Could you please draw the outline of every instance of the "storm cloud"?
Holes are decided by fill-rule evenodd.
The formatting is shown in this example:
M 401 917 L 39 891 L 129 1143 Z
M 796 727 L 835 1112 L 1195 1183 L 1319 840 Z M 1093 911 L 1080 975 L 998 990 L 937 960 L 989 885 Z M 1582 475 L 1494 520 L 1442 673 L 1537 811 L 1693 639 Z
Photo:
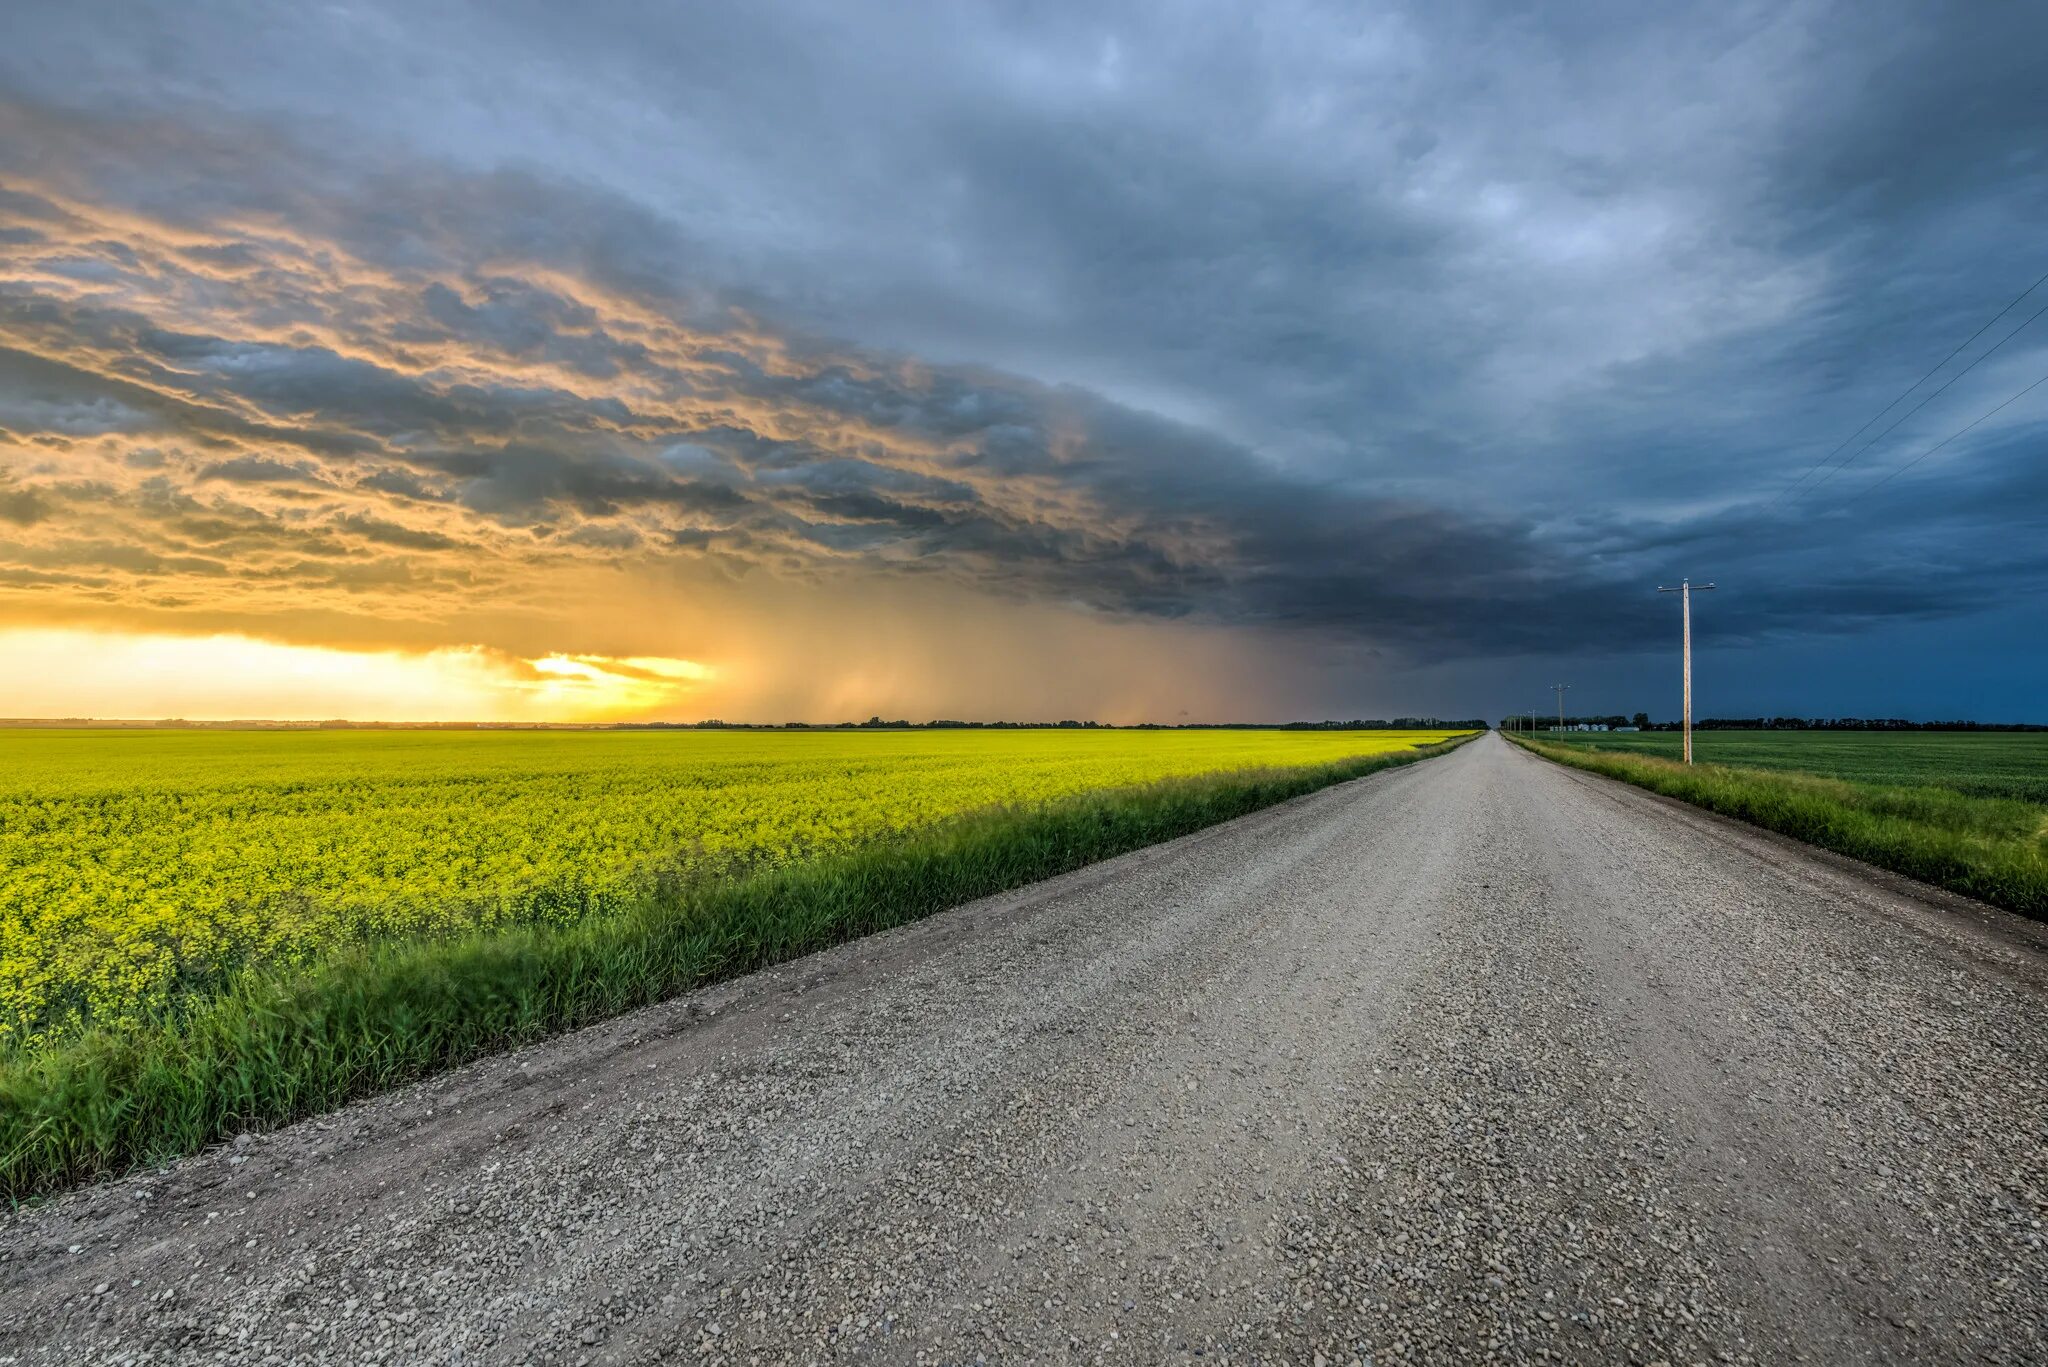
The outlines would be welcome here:
M 253 28 L 228 6 L 128 13 L 27 4 L 0 64 L 0 600 L 275 625 L 296 604 L 394 622 L 395 639 L 473 644 L 478 595 L 571 617 L 562 586 L 593 572 L 671 583 L 891 584 L 1120 622 L 1187 623 L 1299 642 L 1316 682 L 1275 699 L 1373 697 L 1461 712 L 1524 704 L 1533 678 L 1593 661 L 1633 688 L 1671 626 L 1658 581 L 1719 578 L 1712 631 L 1765 678 L 1737 706 L 1829 711 L 1825 678 L 1790 690 L 1775 666 L 1832 639 L 1882 644 L 1949 622 L 1976 653 L 1974 706 L 2022 708 L 2046 665 L 2038 606 L 2048 588 L 2047 386 L 1938 445 L 2048 371 L 2048 289 L 2028 298 L 1818 473 L 1816 463 L 2047 269 L 2048 117 L 2032 89 L 2048 26 L 2035 6 L 1730 6 L 1682 16 L 1591 6 L 1250 7 L 1191 19 L 1173 7 L 762 6 L 584 14 L 524 5 L 284 12 Z

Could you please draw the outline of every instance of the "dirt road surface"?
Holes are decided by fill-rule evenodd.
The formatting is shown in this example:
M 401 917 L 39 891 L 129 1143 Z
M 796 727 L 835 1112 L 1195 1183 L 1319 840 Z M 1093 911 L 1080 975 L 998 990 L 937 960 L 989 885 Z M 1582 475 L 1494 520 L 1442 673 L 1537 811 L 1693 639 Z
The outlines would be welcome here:
M 1368 779 L 468 1069 L 402 1093 L 0 1219 L 0 1363 L 1260 1362 L 2048 1362 L 2048 933 L 2028 924 L 1535 758 L 1491 735 L 1447 757 Z

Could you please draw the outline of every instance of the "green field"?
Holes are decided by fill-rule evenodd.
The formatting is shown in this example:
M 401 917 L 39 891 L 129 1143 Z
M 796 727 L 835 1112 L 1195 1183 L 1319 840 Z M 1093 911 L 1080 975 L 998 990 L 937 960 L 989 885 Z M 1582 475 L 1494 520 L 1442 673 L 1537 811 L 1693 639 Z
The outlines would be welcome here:
M 1680 763 L 1681 737 L 1675 733 L 1539 733 L 1513 738 L 1551 759 L 1626 781 L 2038 919 L 2048 919 L 2048 736 L 2038 733 L 1810 732 L 1695 732 L 1695 765 Z
M 0 1048 L 0 1194 L 20 1197 L 191 1150 L 238 1129 L 300 1117 L 482 1055 L 1229 819 L 1318 788 L 1442 752 L 1446 732 L 379 733 L 65 732 L 0 733 L 0 942 L 13 1038 Z
M 1862 783 L 1937 786 L 1973 796 L 2020 799 L 2048 806 L 2048 732 L 1895 732 L 1727 730 L 1694 732 L 1696 761 L 1752 768 L 1793 770 Z M 1681 733 L 1659 731 L 1635 733 L 1536 733 L 1539 740 L 1578 747 L 1678 759 L 1683 754 Z

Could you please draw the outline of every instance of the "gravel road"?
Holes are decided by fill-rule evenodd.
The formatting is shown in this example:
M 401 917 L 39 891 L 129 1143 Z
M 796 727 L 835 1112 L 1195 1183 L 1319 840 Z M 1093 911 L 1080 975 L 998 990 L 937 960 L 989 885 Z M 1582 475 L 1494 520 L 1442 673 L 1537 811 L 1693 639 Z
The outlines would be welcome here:
M 1490 735 L 1446 757 L 1351 783 L 1194 836 L 758 975 L 314 1121 L 0 1219 L 0 1363 L 1347 1362 L 2048 1362 L 2048 930 L 1534 758 Z

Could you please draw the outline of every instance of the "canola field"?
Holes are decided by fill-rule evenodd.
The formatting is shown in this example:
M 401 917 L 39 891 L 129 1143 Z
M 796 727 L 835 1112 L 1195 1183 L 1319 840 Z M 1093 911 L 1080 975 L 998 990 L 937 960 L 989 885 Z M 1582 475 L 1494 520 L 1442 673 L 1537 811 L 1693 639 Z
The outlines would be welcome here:
M 331 949 L 383 938 L 443 936 L 498 924 L 571 920 L 622 909 L 663 879 L 710 877 L 813 856 L 916 831 L 974 809 L 1045 804 L 1080 793 L 1248 768 L 1305 766 L 1434 743 L 1456 733 L 1263 731 L 563 732 L 88 730 L 0 730 L 0 1049 L 71 1035 L 83 1025 L 155 1016 L 242 966 L 306 962 Z

